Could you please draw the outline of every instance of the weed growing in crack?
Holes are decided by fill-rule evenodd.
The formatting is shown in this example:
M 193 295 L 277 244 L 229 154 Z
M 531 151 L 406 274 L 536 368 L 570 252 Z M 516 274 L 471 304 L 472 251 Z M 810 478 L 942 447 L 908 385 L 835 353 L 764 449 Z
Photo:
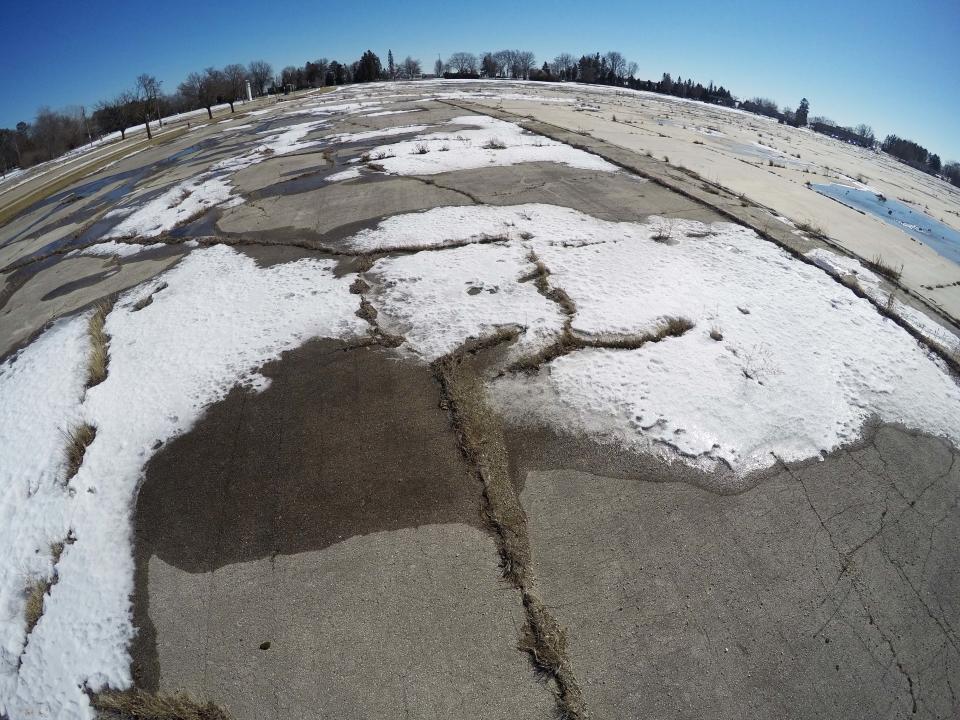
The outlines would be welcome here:
M 361 298 L 360 307 L 355 314 L 361 318 L 372 324 L 375 322 L 378 315 L 378 312 L 374 306 L 365 298 Z
M 894 282 L 899 281 L 903 270 L 902 263 L 898 268 L 889 263 L 878 253 L 872 260 L 862 260 L 863 264 L 875 272 L 885 277 Z
M 66 442 L 64 452 L 65 471 L 64 484 L 74 477 L 82 464 L 88 446 L 92 443 L 96 436 L 96 428 L 88 423 L 83 423 L 63 433 Z
M 107 367 L 109 361 L 108 350 L 109 338 L 105 331 L 105 324 L 106 318 L 112 308 L 112 302 L 104 301 L 97 305 L 88 323 L 88 330 L 91 346 L 87 370 L 87 387 L 93 387 L 106 379 Z
M 820 238 L 825 238 L 826 234 L 820 226 L 810 221 L 800 221 L 796 223 L 796 228 L 812 236 Z
M 460 447 L 465 456 L 477 470 L 484 487 L 484 514 L 496 534 L 504 576 L 521 591 L 526 615 L 525 627 L 518 641 L 518 648 L 528 653 L 541 671 L 556 682 L 559 709 L 563 717 L 578 720 L 585 717 L 586 713 L 580 689 L 566 659 L 566 637 L 563 629 L 531 588 L 531 559 L 526 517 L 510 477 L 509 462 L 500 420 L 487 404 L 483 383 L 474 366 L 476 356 L 483 351 L 514 340 L 521 332 L 515 328 L 502 328 L 493 334 L 469 341 L 453 352 L 435 361 L 431 367 L 442 387 L 444 405 L 449 409 Z
M 358 276 L 349 287 L 350 294 L 363 294 L 369 290 L 370 286 L 364 279 Z
M 26 633 L 28 636 L 35 627 L 43 613 L 44 598 L 52 586 L 52 582 L 47 579 L 42 579 L 37 581 L 28 589 L 25 607 Z

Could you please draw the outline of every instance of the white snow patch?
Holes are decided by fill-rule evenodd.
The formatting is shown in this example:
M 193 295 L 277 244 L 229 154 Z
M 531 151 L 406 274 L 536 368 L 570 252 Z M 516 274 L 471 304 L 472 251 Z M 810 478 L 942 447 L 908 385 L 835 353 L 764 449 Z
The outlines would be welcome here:
M 447 124 L 473 126 L 450 132 L 440 132 L 422 135 L 410 140 L 377 147 L 370 151 L 371 156 L 392 156 L 376 160 L 390 173 L 402 175 L 429 174 L 493 166 L 506 166 L 529 162 L 555 162 L 582 169 L 617 173 L 617 167 L 597 156 L 540 135 L 526 134 L 518 125 L 486 116 L 465 116 L 452 119 Z M 499 149 L 487 146 L 496 143 L 506 146 Z
M 72 519 L 70 492 L 62 486 L 63 473 L 64 433 L 80 423 L 80 406 L 84 392 L 85 370 L 89 349 L 87 330 L 88 313 L 57 321 L 34 342 L 0 365 L 0 547 L 0 715 L 17 719 L 18 710 L 36 710 L 18 699 L 17 679 L 18 661 L 26 641 L 25 590 L 41 578 L 54 578 L 50 545 L 65 540 L 71 527 Z
M 528 283 L 521 284 L 522 309 L 499 302 L 517 291 L 507 281 L 520 275 L 526 246 L 533 248 L 551 271 L 550 284 L 565 289 L 579 308 L 573 323 L 575 331 L 593 337 L 645 332 L 673 315 L 691 319 L 696 327 L 684 335 L 630 351 L 583 350 L 557 360 L 537 377 L 507 377 L 492 385 L 501 408 L 511 414 L 616 441 L 641 451 L 659 450 L 710 470 L 728 464 L 738 475 L 773 464 L 775 455 L 787 461 L 811 457 L 858 438 L 865 420 L 874 415 L 955 440 L 960 439 L 960 391 L 940 361 L 920 349 L 910 335 L 816 268 L 798 261 L 742 226 L 656 219 L 644 224 L 605 222 L 570 210 L 536 205 L 510 208 L 467 207 L 402 215 L 350 240 L 355 247 L 370 248 L 419 243 L 441 244 L 515 223 L 515 246 L 474 245 L 441 253 L 425 253 L 377 262 L 372 273 L 381 288 L 373 301 L 385 319 L 426 359 L 447 352 L 469 335 L 477 335 L 503 324 L 516 323 L 527 327 L 535 347 L 558 324 L 559 316 L 546 314 Z M 652 240 L 667 224 L 671 244 Z M 714 325 L 724 334 L 721 343 L 708 337 Z
M 332 174 L 326 178 L 328 182 L 339 182 L 359 177 L 361 174 L 358 167 L 352 167 L 345 170 Z
M 604 223 L 572 209 L 542 204 L 527 204 L 516 206 L 443 206 L 424 211 L 392 216 L 380 222 L 375 228 L 362 230 L 345 240 L 351 249 L 366 251 L 382 250 L 387 248 L 408 249 L 425 248 L 479 241 L 496 236 L 517 240 L 540 236 L 548 238 L 566 238 L 568 242 L 585 243 L 608 240 L 607 226 L 617 228 L 617 223 Z
M 334 277 L 332 260 L 305 259 L 260 270 L 253 259 L 222 245 L 194 251 L 174 268 L 123 297 L 107 318 L 106 329 L 111 338 L 108 378 L 89 390 L 80 406 L 86 353 L 85 317 L 61 323 L 0 370 L 1 426 L 0 443 L 4 522 L 0 530 L 7 543 L 2 554 L 4 615 L 0 625 L 3 632 L 3 710 L 15 720 L 28 717 L 93 718 L 83 688 L 128 687 L 131 682 L 127 646 L 134 633 L 129 599 L 134 587 L 129 517 L 136 489 L 155 446 L 187 431 L 209 406 L 240 384 L 259 390 L 268 384 L 257 368 L 313 337 L 352 337 L 366 333 L 366 324 L 355 316 L 356 298 L 347 291 L 351 279 Z M 57 567 L 57 578 L 16 673 L 17 658 L 23 643 L 22 599 L 13 597 L 24 588 L 22 570 L 49 575 L 48 542 L 63 538 L 68 524 L 77 540 L 66 548 Z M 59 429 L 79 416 L 98 428 L 67 495 L 55 485 L 62 445 Z M 154 289 L 153 303 L 134 313 L 132 304 Z M 160 280 L 169 286 L 158 291 Z M 40 557 L 29 557 L 39 547 Z
M 372 300 L 379 313 L 378 322 L 389 331 L 403 334 L 407 341 L 404 346 L 428 361 L 454 350 L 468 338 L 482 336 L 505 326 L 518 326 L 526 329 L 517 342 L 516 352 L 531 352 L 548 343 L 562 326 L 564 317 L 555 304 L 543 297 L 531 282 L 519 283 L 520 277 L 534 269 L 527 257 L 528 250 L 520 245 L 485 244 L 468 246 L 437 252 L 426 252 L 379 260 L 368 274 L 378 289 Z
M 324 139 L 331 142 L 343 143 L 359 142 L 380 137 L 384 137 L 412 133 L 418 133 L 430 127 L 426 125 L 408 125 L 406 126 L 399 126 L 376 130 L 364 131 L 352 133 L 339 133 L 330 136 Z
M 100 256 L 113 257 L 111 256 L 126 257 L 132 256 L 144 251 L 157 249 L 165 247 L 165 243 L 155 243 L 146 245 L 137 243 L 127 243 L 111 241 L 95 244 L 80 250 L 69 253 L 71 256 L 75 254 L 79 255 Z
M 111 211 L 104 217 L 119 217 L 125 215 L 124 219 L 103 236 L 106 238 L 127 237 L 137 236 L 153 237 L 169 230 L 203 212 L 230 199 L 231 186 L 222 178 L 208 173 L 180 183 L 152 200 L 132 210 L 124 208 Z
M 934 341 L 949 351 L 960 351 L 960 338 L 954 333 L 922 312 L 894 297 L 890 299 L 890 291 L 883 289 L 883 279 L 856 260 L 819 247 L 805 254 L 817 265 L 836 277 L 853 276 L 862 290 L 872 299 L 882 305 L 889 305 L 892 312 L 928 339 Z
M 391 110 L 367 113 L 363 117 L 375 117 L 410 113 L 424 111 L 426 108 L 413 108 L 415 109 L 395 110 Z

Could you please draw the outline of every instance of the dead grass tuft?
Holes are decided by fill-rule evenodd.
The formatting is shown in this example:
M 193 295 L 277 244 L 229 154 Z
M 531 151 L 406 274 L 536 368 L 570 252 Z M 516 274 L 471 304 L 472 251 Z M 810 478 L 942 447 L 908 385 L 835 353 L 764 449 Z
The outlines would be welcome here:
M 29 588 L 25 606 L 26 632 L 29 635 L 35 627 L 43 613 L 44 598 L 52 585 L 51 581 L 46 579 L 42 579 L 37 581 Z
M 422 143 L 418 143 L 415 147 L 412 154 L 417 154 L 421 155 L 429 153 L 430 149 L 426 144 Z
M 87 388 L 93 387 L 106 379 L 109 359 L 108 352 L 109 337 L 105 331 L 105 321 L 113 305 L 112 301 L 103 301 L 97 305 L 88 323 L 88 333 L 91 345 L 87 371 Z
M 497 138 L 492 138 L 483 145 L 484 149 L 500 150 L 508 148 L 504 142 Z
M 229 715 L 213 703 L 201 703 L 184 694 L 177 694 L 168 696 L 149 693 L 137 689 L 123 692 L 108 691 L 95 694 L 92 698 L 93 707 L 102 713 L 101 717 L 113 720 L 229 720 Z
M 651 239 L 662 244 L 672 244 L 673 238 L 673 224 L 668 221 L 663 221 L 657 227 L 653 235 L 651 235 Z
M 812 236 L 819 238 L 826 238 L 826 234 L 820 226 L 811 221 L 798 221 L 796 224 L 796 228 Z
M 897 268 L 885 261 L 882 255 L 878 254 L 871 260 L 862 260 L 863 264 L 870 269 L 894 282 L 898 282 L 901 277 L 903 269 L 902 264 Z
M 465 456 L 476 468 L 484 487 L 484 514 L 497 536 L 502 569 L 505 577 L 521 590 L 527 621 L 517 646 L 529 654 L 538 668 L 556 681 L 559 709 L 564 717 L 578 719 L 586 716 L 582 695 L 566 660 L 566 638 L 564 630 L 528 586 L 532 579 L 530 550 L 526 517 L 509 474 L 509 461 L 501 422 L 487 403 L 482 379 L 474 366 L 476 354 L 515 339 L 521 332 L 516 328 L 500 328 L 493 334 L 468 341 L 457 350 L 435 361 L 432 366 L 436 377 L 441 384 L 445 405 L 450 411 L 461 449 Z
M 355 314 L 362 319 L 366 320 L 369 324 L 374 324 L 378 315 L 376 308 L 365 298 L 361 298 L 360 307 Z
M 92 443 L 96 436 L 96 428 L 88 423 L 83 423 L 64 433 L 66 443 L 64 452 L 65 456 L 66 472 L 64 480 L 64 485 L 77 473 L 83 461 L 87 447 Z
M 350 293 L 355 294 L 363 294 L 369 290 L 370 286 L 364 279 L 358 276 L 352 283 L 349 288 Z

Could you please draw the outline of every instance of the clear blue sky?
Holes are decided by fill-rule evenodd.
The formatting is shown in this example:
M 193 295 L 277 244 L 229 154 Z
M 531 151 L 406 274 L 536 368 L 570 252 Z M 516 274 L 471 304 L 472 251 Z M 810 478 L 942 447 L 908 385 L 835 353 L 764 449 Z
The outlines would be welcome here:
M 5 85 L 0 103 L 0 126 L 12 127 L 19 120 L 31 120 L 38 106 L 92 105 L 99 99 L 131 86 L 137 73 L 154 73 L 171 92 L 190 70 L 262 58 L 279 68 L 322 57 L 350 62 L 370 47 L 385 61 L 388 47 L 398 59 L 410 53 L 428 68 L 439 54 L 513 47 L 535 51 L 539 64 L 563 51 L 575 54 L 616 49 L 639 64 L 639 77 L 656 79 L 664 73 L 727 85 L 738 97 L 762 95 L 794 108 L 803 95 L 811 100 L 811 115 L 825 115 L 842 124 L 870 123 L 879 137 L 891 131 L 915 140 L 945 159 L 960 159 L 960 58 L 960 0 L 913 2 L 907 0 L 778 2 L 769 0 L 664 2 L 553 0 L 549 2 L 424 2 L 393 0 L 306 3 L 275 0 L 269 3 L 166 0 L 159 2 L 6 2 L 0 62 Z

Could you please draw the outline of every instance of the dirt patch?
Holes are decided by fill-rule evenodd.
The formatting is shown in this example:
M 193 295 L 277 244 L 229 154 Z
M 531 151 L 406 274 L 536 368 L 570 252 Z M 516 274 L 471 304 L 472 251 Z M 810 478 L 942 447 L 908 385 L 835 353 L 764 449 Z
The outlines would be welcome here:
M 428 367 L 400 362 L 377 346 L 353 349 L 334 341 L 313 341 L 263 368 L 272 385 L 257 396 L 239 389 L 211 408 L 193 430 L 161 449 L 148 466 L 135 515 L 136 566 L 135 621 L 140 633 L 132 648 L 137 685 L 150 691 L 157 688 L 158 666 L 146 588 L 148 560 L 153 555 L 191 574 L 211 571 L 228 564 L 321 549 L 357 535 L 437 523 L 466 523 L 480 528 L 481 487 L 471 468 L 464 462 L 440 400 L 439 388 Z

